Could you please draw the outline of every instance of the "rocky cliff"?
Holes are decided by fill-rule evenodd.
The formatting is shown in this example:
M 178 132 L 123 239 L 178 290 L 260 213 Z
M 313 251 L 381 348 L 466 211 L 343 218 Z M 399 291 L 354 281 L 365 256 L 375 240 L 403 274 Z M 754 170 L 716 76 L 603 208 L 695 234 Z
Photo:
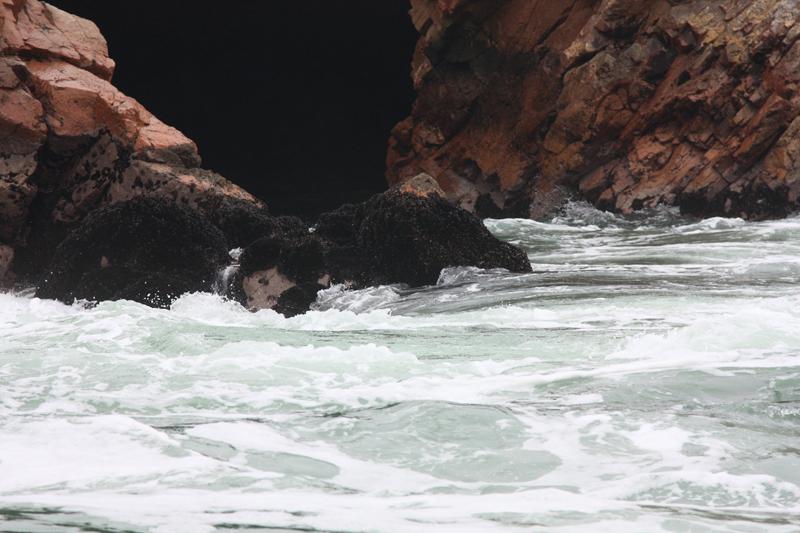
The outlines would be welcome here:
M 412 0 L 412 18 L 421 35 L 413 61 L 413 79 L 418 95 L 411 115 L 393 130 L 388 156 L 388 182 L 399 183 L 423 171 L 435 177 L 451 200 L 482 214 L 547 215 L 567 197 L 583 198 L 602 208 L 625 212 L 660 204 L 677 205 L 686 213 L 757 218 L 783 216 L 797 208 L 800 180 L 800 4 L 797 0 Z
M 0 280 L 10 277 L 12 269 L 18 274 L 32 274 L 46 265 L 53 250 L 67 231 L 96 209 L 140 196 L 160 197 L 204 211 L 218 213 L 221 201 L 233 200 L 261 206 L 257 199 L 218 175 L 201 169 L 197 146 L 182 133 L 158 120 L 135 100 L 121 93 L 110 82 L 116 65 L 109 57 L 105 39 L 94 24 L 37 0 L 0 0 Z

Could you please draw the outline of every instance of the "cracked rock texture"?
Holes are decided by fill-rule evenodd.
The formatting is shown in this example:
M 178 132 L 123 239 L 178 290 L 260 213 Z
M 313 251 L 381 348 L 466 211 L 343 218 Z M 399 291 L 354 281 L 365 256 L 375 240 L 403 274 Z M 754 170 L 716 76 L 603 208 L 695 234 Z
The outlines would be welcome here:
M 599 207 L 624 213 L 659 204 L 676 205 L 689 214 L 739 216 L 755 219 L 784 216 L 797 208 L 800 176 L 800 0 L 564 0 L 411 0 L 413 21 L 421 35 L 414 57 L 412 74 L 418 97 L 410 116 L 393 130 L 387 159 L 389 183 L 396 184 L 424 172 L 434 177 L 451 200 L 482 215 L 506 214 L 538 217 L 548 215 L 568 197 L 584 198 Z
M 92 211 L 139 197 L 156 197 L 192 207 L 211 216 L 228 200 L 264 207 L 253 196 L 218 175 L 200 168 L 201 162 L 196 145 L 177 130 L 161 122 L 136 101 L 120 92 L 110 83 L 115 65 L 108 53 L 106 41 L 92 22 L 76 17 L 38 0 L 0 0 L 0 283 L 19 275 L 32 277 L 43 271 L 56 244 Z

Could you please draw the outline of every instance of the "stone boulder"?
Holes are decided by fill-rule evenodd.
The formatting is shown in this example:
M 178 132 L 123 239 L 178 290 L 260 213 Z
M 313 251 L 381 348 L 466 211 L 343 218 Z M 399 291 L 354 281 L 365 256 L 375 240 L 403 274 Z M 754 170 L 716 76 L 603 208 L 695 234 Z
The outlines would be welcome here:
M 178 297 L 186 292 L 209 291 L 221 268 L 229 261 L 227 242 L 222 232 L 194 210 L 174 203 L 152 198 L 140 198 L 96 210 L 86 217 L 57 248 L 50 267 L 38 286 L 37 297 L 56 299 L 69 303 L 78 300 L 97 301 L 127 299 L 158 307 L 167 307 Z
M 231 249 L 242 248 L 265 236 L 273 234 L 281 223 L 283 217 L 272 217 L 266 207 L 247 200 L 233 197 L 218 197 L 214 203 L 205 205 L 203 211 L 208 219 L 224 233 Z
M 754 219 L 784 216 L 797 208 L 800 194 L 800 158 L 794 157 L 800 145 L 800 4 L 795 0 L 649 0 L 581 0 L 573 3 L 544 0 L 411 0 L 413 22 L 421 34 L 411 67 L 417 98 L 411 113 L 392 133 L 387 159 L 389 184 L 401 183 L 424 171 L 435 178 L 451 201 L 482 215 L 546 216 L 569 197 L 586 199 L 602 208 L 625 213 L 661 204 L 681 207 L 682 211 L 698 215 L 741 216 Z
M 358 206 L 347 206 L 321 217 L 315 233 L 328 242 L 330 270 L 336 280 L 354 282 L 362 286 L 401 282 L 410 286 L 435 285 L 443 268 L 459 266 L 474 266 L 487 269 L 503 268 L 513 272 L 529 272 L 531 267 L 526 255 L 519 249 L 494 237 L 476 216 L 448 202 L 437 194 L 419 195 L 393 189 Z
M 256 241 L 244 250 L 234 286 L 234 295 L 247 307 L 254 310 L 268 308 L 289 315 L 305 312 L 315 300 L 318 292 L 332 283 L 343 283 L 353 288 L 398 283 L 416 287 L 435 284 L 444 268 L 458 266 L 476 266 L 482 268 L 503 268 L 513 272 L 531 272 L 531 265 L 523 251 L 495 238 L 475 216 L 443 199 L 434 189 L 426 177 L 419 177 L 413 187 L 406 185 L 376 196 L 363 204 L 347 205 L 321 216 L 312 232 L 299 220 L 291 219 L 276 227 L 272 234 Z
M 272 309 L 287 316 L 293 316 L 307 311 L 316 298 L 317 292 L 327 287 L 330 281 L 325 260 L 324 242 L 310 233 L 308 226 L 300 219 L 293 217 L 278 217 L 273 220 L 272 231 L 245 248 L 241 256 L 239 269 L 234 279 L 233 296 L 250 310 Z

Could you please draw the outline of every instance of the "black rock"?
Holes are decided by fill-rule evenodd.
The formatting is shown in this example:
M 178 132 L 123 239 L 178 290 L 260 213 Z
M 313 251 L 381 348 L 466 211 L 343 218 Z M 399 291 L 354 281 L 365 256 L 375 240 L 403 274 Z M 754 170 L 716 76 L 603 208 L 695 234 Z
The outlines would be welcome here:
M 358 246 L 358 234 L 365 215 L 366 202 L 358 205 L 350 204 L 345 204 L 333 211 L 320 215 L 315 228 L 315 234 L 338 246 Z
M 312 304 L 316 301 L 317 293 L 325 287 L 316 283 L 305 283 L 291 288 L 284 292 L 273 309 L 277 312 L 282 314 L 288 318 L 305 313 L 309 310 Z
M 264 306 L 268 300 L 263 300 L 266 293 L 278 299 L 274 310 L 290 316 L 306 311 L 316 298 L 317 291 L 326 288 L 318 284 L 327 274 L 325 267 L 324 245 L 316 236 L 310 235 L 306 229 L 304 234 L 299 235 L 291 232 L 279 236 L 265 237 L 257 240 L 245 249 L 240 258 L 240 267 L 234 279 L 234 286 L 231 292 L 232 297 L 247 307 L 256 308 Z M 259 279 L 263 280 L 259 284 L 264 290 L 260 296 L 248 294 L 245 288 L 246 279 L 261 272 Z M 263 276 L 263 272 L 276 269 L 281 278 L 273 278 L 269 284 Z M 277 292 L 276 283 L 278 287 L 293 286 L 281 293 Z
M 277 266 L 281 259 L 281 254 L 287 246 L 287 241 L 280 238 L 274 238 L 270 236 L 258 239 L 245 248 L 240 258 L 240 264 L 239 273 L 244 276 L 248 276 L 258 271 L 270 269 Z
M 357 205 L 346 204 L 331 212 L 323 214 L 319 217 L 315 229 L 315 235 L 324 242 L 326 268 L 336 282 L 350 282 L 357 286 L 368 286 L 376 280 L 371 260 L 365 256 L 366 252 L 358 242 L 367 203 Z
M 204 205 L 202 211 L 208 220 L 215 225 L 224 233 L 230 249 L 237 248 L 243 248 L 264 237 L 276 237 L 285 238 L 302 236 L 308 234 L 308 226 L 300 218 L 289 216 L 270 216 L 267 206 L 259 205 L 247 201 L 225 197 L 212 205 Z
M 531 265 L 523 251 L 494 237 L 477 217 L 436 195 L 422 196 L 391 190 L 370 200 L 361 206 L 346 206 L 321 218 L 316 231 L 319 237 L 328 241 L 327 266 L 338 282 L 350 274 L 358 285 L 370 285 L 388 283 L 404 283 L 414 287 L 435 284 L 442 269 L 455 266 L 476 266 L 482 268 L 503 268 L 513 272 L 531 272 Z
M 229 198 L 223 198 L 212 207 L 204 209 L 208 219 L 222 231 L 227 240 L 229 249 L 245 247 L 261 237 L 271 235 L 275 229 L 274 217 L 270 216 L 266 206 L 259 206 L 247 201 Z
M 261 302 L 269 301 L 272 308 L 289 316 L 307 311 L 321 288 L 320 281 L 346 282 L 355 287 L 394 283 L 418 286 L 435 284 L 443 268 L 459 266 L 475 266 L 488 269 L 503 268 L 513 272 L 531 272 L 531 265 L 523 251 L 494 237 L 477 217 L 441 198 L 438 194 L 420 195 L 393 189 L 359 205 L 345 205 L 335 211 L 321 215 L 313 233 L 298 230 L 298 224 L 286 226 L 292 228 L 255 241 L 243 253 L 234 291 L 239 301 L 252 308 L 258 308 Z M 246 279 L 257 273 L 250 283 L 253 294 L 248 295 L 243 287 Z
M 317 238 L 306 231 L 303 235 L 290 234 L 276 235 L 258 239 L 249 246 L 245 248 L 240 258 L 240 274 L 247 276 L 258 271 L 266 270 L 277 267 L 283 275 L 295 282 L 300 283 L 315 281 L 325 274 L 324 244 Z
M 128 299 L 159 307 L 169 306 L 178 296 L 187 292 L 209 290 L 220 268 L 228 263 L 227 242 L 222 232 L 194 210 L 164 200 L 141 198 L 99 209 L 87 217 L 57 248 L 49 269 L 37 288 L 37 297 L 58 299 L 70 303 L 76 299 L 99 300 Z
M 487 269 L 503 268 L 513 272 L 531 272 L 531 265 L 523 251 L 494 237 L 477 217 L 462 209 L 451 204 L 437 195 L 427 197 L 390 191 L 369 201 L 359 234 L 359 244 L 371 261 L 377 279 L 416 286 L 435 284 L 443 268 L 459 266 L 474 266 Z

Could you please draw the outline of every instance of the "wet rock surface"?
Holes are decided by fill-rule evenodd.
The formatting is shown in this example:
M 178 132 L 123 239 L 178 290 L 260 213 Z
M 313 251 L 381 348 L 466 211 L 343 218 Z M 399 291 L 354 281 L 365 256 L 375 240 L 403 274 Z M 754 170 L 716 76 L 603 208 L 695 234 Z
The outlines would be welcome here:
M 169 306 L 174 299 L 187 292 L 209 291 L 219 271 L 229 260 L 227 242 L 222 232 L 195 210 L 158 199 L 140 198 L 100 209 L 92 213 L 58 246 L 50 267 L 40 282 L 36 293 L 38 297 L 56 299 L 70 303 L 76 300 L 97 301 L 127 299 L 159 307 Z
M 504 268 L 513 272 L 530 272 L 531 266 L 524 252 L 493 237 L 479 219 L 424 187 L 417 192 L 398 187 L 358 205 L 347 205 L 321 216 L 312 232 L 298 219 L 283 219 L 272 234 L 256 241 L 244 250 L 234 286 L 234 296 L 249 309 L 271 308 L 288 315 L 306 311 L 315 300 L 318 291 L 336 282 L 355 287 L 400 283 L 414 286 L 435 285 L 443 268 L 458 266 L 475 266 L 483 268 Z
M 347 206 L 320 218 L 316 234 L 331 243 L 328 255 L 331 263 L 338 267 L 332 271 L 335 278 L 352 280 L 361 285 L 372 285 L 390 283 L 403 283 L 413 286 L 435 284 L 442 269 L 453 266 L 477 266 L 483 268 L 504 268 L 514 272 L 530 272 L 530 263 L 522 251 L 493 237 L 477 217 L 451 204 L 437 194 L 422 196 L 394 189 L 358 206 Z
M 532 269 L 524 252 L 507 243 L 496 240 L 477 217 L 450 203 L 437 194 L 419 193 L 397 188 L 357 205 L 346 205 L 321 217 L 314 229 L 297 217 L 271 217 L 264 211 L 254 211 L 246 204 L 228 203 L 217 217 L 216 224 L 231 224 L 228 233 L 215 224 L 215 221 L 202 211 L 159 198 L 140 197 L 96 210 L 82 220 L 57 247 L 49 265 L 38 284 L 37 296 L 69 302 L 127 299 L 154 306 L 167 307 L 184 292 L 210 291 L 231 261 L 228 251 L 239 243 L 250 242 L 243 247 L 238 264 L 224 285 L 216 288 L 251 310 L 272 309 L 289 317 L 307 311 L 316 300 L 318 292 L 337 282 L 355 288 L 382 284 L 435 285 L 442 270 L 454 266 L 504 268 L 513 272 L 529 272 Z
M 540 217 L 550 214 L 568 197 L 586 198 L 600 208 L 626 213 L 659 204 L 674 205 L 691 214 L 739 216 L 755 219 L 784 216 L 797 208 L 800 183 L 798 121 L 800 114 L 800 4 L 795 0 L 723 0 L 703 1 L 573 0 L 561 3 L 544 0 L 412 0 L 412 18 L 421 35 L 413 62 L 413 79 L 418 96 L 411 115 L 393 130 L 388 155 L 389 183 L 401 183 L 423 171 L 435 177 L 451 201 L 477 213 Z

